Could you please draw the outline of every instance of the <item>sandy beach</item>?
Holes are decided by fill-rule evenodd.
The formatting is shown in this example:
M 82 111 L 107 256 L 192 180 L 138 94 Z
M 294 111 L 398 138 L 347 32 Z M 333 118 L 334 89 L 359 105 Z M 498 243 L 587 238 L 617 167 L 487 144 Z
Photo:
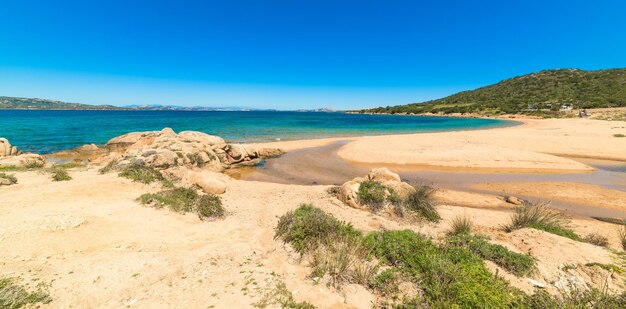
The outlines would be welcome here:
M 537 262 L 537 271 L 530 277 L 518 277 L 487 260 L 486 265 L 525 292 L 533 292 L 533 282 L 540 281 L 551 294 L 558 290 L 554 283 L 574 276 L 592 286 L 607 281 L 611 289 L 623 291 L 624 285 L 616 275 L 589 263 L 612 264 L 621 262 L 613 252 L 621 250 L 616 225 L 578 216 L 571 221 L 571 229 L 582 236 L 596 232 L 608 238 L 608 248 L 583 243 L 535 229 L 520 229 L 508 234 L 501 229 L 508 221 L 515 206 L 503 200 L 506 195 L 531 195 L 546 199 L 558 199 L 626 213 L 626 198 L 623 191 L 596 186 L 555 182 L 539 183 L 483 183 L 474 188 L 492 193 L 441 188 L 436 195 L 442 220 L 438 223 L 403 221 L 348 206 L 329 193 L 330 185 L 301 185 L 239 180 L 220 176 L 226 188 L 221 196 L 226 212 L 225 217 L 204 221 L 192 214 L 182 214 L 142 206 L 135 200 L 143 193 L 160 191 L 158 184 L 145 185 L 120 177 L 116 173 L 98 174 L 103 162 L 68 170 L 73 180 L 53 183 L 46 173 L 34 171 L 16 171 L 17 184 L 0 188 L 0 246 L 1 276 L 18 277 L 24 285 L 34 287 L 43 282 L 53 299 L 47 306 L 53 308 L 78 307 L 82 308 L 123 307 L 140 308 L 255 307 L 283 282 L 296 301 L 306 301 L 320 308 L 371 308 L 378 296 L 361 284 L 347 284 L 339 289 L 315 283 L 310 277 L 311 267 L 288 246 L 273 237 L 278 217 L 304 203 L 310 203 L 365 232 L 386 229 L 411 229 L 440 242 L 444 239 L 454 217 L 463 214 L 472 218 L 477 231 L 513 251 L 531 255 Z M 626 132 L 625 122 L 572 119 L 526 120 L 519 126 L 484 130 L 290 141 L 246 145 L 255 148 L 280 148 L 288 153 L 344 141 L 337 153 L 339 158 L 355 163 L 404 165 L 408 167 L 441 168 L 467 173 L 482 171 L 549 173 L 591 173 L 595 168 L 572 158 L 581 157 L 626 161 L 626 140 L 612 135 Z M 563 270 L 564 265 L 577 265 L 573 270 Z

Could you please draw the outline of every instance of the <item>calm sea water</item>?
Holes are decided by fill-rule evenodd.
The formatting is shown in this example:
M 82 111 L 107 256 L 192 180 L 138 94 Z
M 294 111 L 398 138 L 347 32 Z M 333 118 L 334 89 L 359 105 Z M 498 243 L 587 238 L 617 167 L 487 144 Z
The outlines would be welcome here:
M 182 111 L 52 111 L 0 110 L 0 137 L 5 137 L 22 150 L 40 153 L 48 153 L 71 148 L 90 143 L 103 144 L 113 137 L 135 131 L 159 130 L 165 127 L 170 127 L 176 131 L 191 130 L 200 131 L 220 136 L 231 142 L 272 141 L 278 139 L 286 140 L 324 137 L 366 135 L 471 129 L 512 125 L 514 122 L 486 119 L 381 115 L 369 115 L 334 113 L 254 111 L 246 112 Z

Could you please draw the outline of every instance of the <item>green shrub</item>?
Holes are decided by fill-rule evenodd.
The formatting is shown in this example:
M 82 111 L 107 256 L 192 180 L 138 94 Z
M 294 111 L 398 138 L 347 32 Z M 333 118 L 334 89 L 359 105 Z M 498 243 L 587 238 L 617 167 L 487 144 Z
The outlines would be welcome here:
M 118 162 L 117 160 L 111 160 L 103 167 L 98 170 L 99 174 L 104 174 L 116 169 Z
M 149 184 L 155 181 L 163 180 L 163 177 L 160 172 L 152 167 L 141 164 L 130 164 L 125 166 L 119 174 L 120 177 L 124 177 L 130 179 L 135 182 L 141 182 L 139 183 Z
M 23 287 L 16 284 L 13 279 L 7 278 L 0 278 L 0 308 L 15 309 L 39 303 L 47 304 L 51 302 L 52 300 L 48 294 L 41 290 L 30 292 Z
M 275 232 L 274 239 L 282 239 L 284 243 L 289 243 L 294 249 L 294 250 L 302 255 L 315 248 L 320 245 L 324 245 L 328 244 L 338 237 L 358 237 L 362 234 L 353 228 L 349 223 L 345 223 L 338 220 L 333 216 L 324 212 L 310 204 L 301 204 L 295 211 L 291 211 L 280 217 Z
M 10 175 L 5 173 L 0 172 L 0 179 L 5 179 L 8 183 L 8 185 L 16 184 L 17 183 L 17 179 L 14 175 Z
M 46 163 L 35 160 L 28 160 L 23 164 L 24 168 L 29 169 L 37 169 L 42 168 L 45 164 Z
M 63 169 L 55 167 L 55 168 L 50 169 L 49 172 L 51 173 L 53 182 L 54 181 L 68 181 L 72 179 L 72 178 L 65 169 Z
M 473 228 L 473 222 L 472 222 L 470 217 L 466 215 L 461 215 L 463 216 L 458 216 L 454 217 L 451 222 L 451 228 L 449 232 L 449 235 L 467 234 L 470 234 Z
M 342 283 L 347 282 L 365 285 L 369 283 L 371 279 L 376 273 L 378 267 L 376 263 L 369 260 L 370 250 L 363 246 L 360 238 L 347 236 L 333 236 L 330 240 L 326 241 L 322 244 L 316 245 L 310 252 L 310 264 L 314 269 L 314 276 L 321 277 L 328 275 L 330 279 L 330 284 L 337 287 Z
M 362 182 L 359 186 L 357 194 L 359 201 L 362 205 L 367 205 L 371 210 L 375 212 L 379 210 L 384 206 L 385 196 L 385 187 L 380 183 L 375 181 L 367 180 Z
M 509 271 L 517 276 L 523 276 L 527 275 L 533 271 L 535 266 L 535 262 L 533 258 L 527 255 L 518 253 L 511 251 L 505 247 L 500 245 L 490 243 L 483 237 L 466 234 L 458 234 L 449 238 L 449 244 L 466 248 L 484 259 L 489 260 L 501 267 Z
M 148 205 L 158 209 L 166 207 L 173 211 L 180 213 L 196 212 L 200 219 L 215 217 L 223 217 L 224 211 L 220 196 L 199 194 L 196 189 L 179 187 L 154 193 L 147 193 L 140 196 L 138 200 L 141 204 Z
M 204 161 L 200 155 L 199 153 L 187 153 L 186 155 L 190 162 L 190 163 L 199 167 L 203 167 L 205 165 Z
M 221 198 L 217 196 L 213 195 L 203 195 L 198 199 L 196 201 L 196 207 L 198 215 L 200 219 L 215 217 L 224 217 L 224 207 L 223 209 Z
M 415 282 L 419 284 L 424 294 L 425 307 L 444 308 L 505 308 L 512 304 L 514 297 L 505 280 L 493 276 L 478 256 L 465 248 L 452 246 L 446 247 L 439 247 L 423 236 L 409 230 L 398 231 L 372 232 L 364 239 L 364 243 L 371 248 L 374 255 L 382 261 L 396 267 Z M 415 299 L 411 302 L 419 304 L 421 300 Z
M 607 247 L 609 243 L 607 237 L 603 235 L 596 233 L 592 233 L 585 236 L 584 241 L 591 244 L 602 247 Z
M 381 272 L 372 278 L 369 283 L 368 287 L 384 295 L 390 295 L 395 294 L 398 290 L 398 286 L 400 275 L 397 269 L 392 267 L 385 270 Z
M 584 241 L 580 236 L 566 226 L 569 222 L 569 219 L 563 214 L 547 207 L 547 204 L 543 203 L 531 204 L 525 203 L 522 205 L 517 207 L 513 215 L 511 224 L 505 227 L 506 232 L 510 232 L 516 229 L 525 228 L 532 228 L 545 231 L 554 234 L 572 239 L 578 241 Z
M 553 296 L 546 291 L 537 289 L 533 295 L 526 295 L 522 297 L 516 307 L 532 309 L 543 309 L 548 308 L 553 309 L 568 308 L 611 309 L 626 308 L 626 292 L 622 292 L 621 294 L 613 295 L 605 291 L 601 291 L 597 289 L 583 290 L 572 289 L 569 293 L 562 293 L 558 296 Z
M 430 187 L 421 185 L 414 186 L 415 191 L 409 194 L 407 198 L 404 203 L 405 209 L 418 216 L 427 220 L 431 222 L 439 222 L 441 218 L 436 209 L 437 204 L 435 200 L 433 195 L 436 190 Z
M 617 138 L 621 138 L 626 137 L 626 135 L 622 134 L 614 134 L 613 136 Z

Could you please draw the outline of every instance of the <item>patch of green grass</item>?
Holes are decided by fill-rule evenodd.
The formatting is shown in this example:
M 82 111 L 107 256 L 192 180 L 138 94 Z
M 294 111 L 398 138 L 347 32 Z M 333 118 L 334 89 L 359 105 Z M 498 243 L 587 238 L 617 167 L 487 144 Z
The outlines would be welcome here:
M 125 166 L 119 174 L 120 177 L 124 177 L 129 179 L 135 182 L 141 182 L 139 183 L 149 184 L 155 181 L 159 181 L 164 179 L 161 173 L 157 170 L 152 167 L 141 164 L 130 164 Z
M 606 264 L 594 262 L 590 263 L 585 264 L 585 266 L 597 266 L 605 270 L 615 272 L 620 274 L 624 272 L 624 269 L 619 266 L 612 264 Z
M 158 209 L 166 207 L 173 211 L 180 213 L 184 213 L 193 212 L 197 213 L 200 219 L 224 216 L 224 210 L 220 196 L 199 194 L 196 189 L 179 187 L 154 193 L 147 193 L 140 196 L 138 200 L 141 204 L 148 205 Z
M 584 241 L 591 244 L 602 247 L 608 247 L 609 242 L 607 237 L 603 235 L 596 233 L 590 233 L 584 237 Z
M 111 160 L 103 167 L 98 170 L 99 175 L 100 174 L 104 174 L 109 172 L 117 168 L 118 161 L 116 160 Z
M 274 239 L 281 239 L 285 243 L 289 243 L 294 249 L 294 250 L 302 255 L 320 245 L 328 244 L 338 237 L 359 237 L 361 232 L 353 228 L 351 224 L 342 222 L 338 220 L 333 216 L 310 204 L 301 204 L 295 211 L 291 211 L 280 217 L 275 232 Z
M 0 179 L 5 179 L 9 184 L 10 185 L 16 184 L 17 182 L 17 178 L 13 175 L 8 174 L 1 172 L 0 173 Z
M 466 233 L 462 233 L 451 237 L 448 239 L 448 243 L 454 246 L 464 247 L 473 252 L 482 258 L 493 262 L 499 266 L 509 271 L 517 276 L 523 276 L 527 275 L 533 271 L 535 266 L 535 262 L 533 258 L 527 255 L 514 252 L 503 246 L 489 243 L 485 237 L 471 235 Z
M 52 298 L 48 294 L 41 290 L 30 292 L 23 287 L 16 284 L 14 279 L 6 278 L 0 278 L 0 308 L 15 309 L 39 303 L 47 304 L 51 302 Z
M 56 167 L 49 169 L 53 181 L 68 181 L 72 179 L 72 178 L 66 170 L 59 168 Z
M 533 295 L 526 295 L 521 298 L 516 307 L 532 309 L 544 309 L 548 308 L 553 309 L 567 308 L 594 309 L 611 309 L 626 308 L 626 291 L 616 295 L 596 289 L 587 290 L 585 291 L 576 289 L 572 289 L 569 293 L 562 293 L 558 296 L 551 295 L 547 291 L 537 289 Z
M 63 169 L 69 169 L 81 167 L 84 167 L 85 165 L 81 163 L 73 162 L 66 162 L 68 163 L 59 164 L 55 166 L 56 168 Z
M 362 182 L 359 186 L 357 194 L 360 204 L 366 205 L 374 212 L 378 211 L 384 206 L 385 196 L 385 187 L 381 183 L 376 181 L 367 180 Z
M 397 269 L 392 267 L 385 270 L 379 273 L 370 280 L 368 287 L 378 292 L 383 295 L 392 295 L 398 292 L 398 288 L 399 280 L 401 275 Z
M 622 134 L 614 134 L 613 136 L 617 138 L 621 138 L 626 137 L 626 135 Z
M 421 185 L 414 186 L 415 191 L 409 194 L 404 202 L 405 209 L 414 214 L 431 222 L 438 222 L 442 219 L 436 208 L 437 204 L 433 196 L 436 191 L 435 189 L 428 186 Z
M 224 217 L 224 210 L 220 196 L 212 195 L 202 195 L 196 200 L 195 205 L 196 211 L 200 219 L 210 218 L 215 217 Z
M 408 300 L 408 305 L 426 303 L 424 307 L 443 308 L 506 308 L 513 303 L 514 297 L 506 281 L 491 274 L 478 256 L 466 248 L 454 246 L 439 247 L 421 235 L 409 230 L 402 231 L 371 232 L 364 240 L 365 244 L 371 248 L 374 255 L 381 261 L 397 268 L 422 288 L 424 300 L 418 299 Z
M 273 305 L 281 308 L 298 309 L 313 309 L 316 307 L 311 304 L 307 302 L 297 302 L 294 298 L 292 293 L 288 290 L 286 286 L 282 281 L 276 284 L 275 288 L 269 291 L 257 302 L 252 305 L 258 308 L 265 308 Z
M 515 208 L 515 212 L 511 218 L 511 223 L 507 226 L 505 226 L 505 231 L 510 232 L 516 229 L 525 228 L 533 228 L 574 240 L 584 242 L 584 240 L 566 225 L 569 224 L 569 219 L 563 214 L 547 207 L 547 204 L 543 203 L 531 204 L 526 203 Z
M 472 232 L 473 226 L 473 222 L 472 222 L 470 217 L 466 215 L 458 215 L 452 219 L 450 231 L 447 233 L 450 235 L 469 234 Z

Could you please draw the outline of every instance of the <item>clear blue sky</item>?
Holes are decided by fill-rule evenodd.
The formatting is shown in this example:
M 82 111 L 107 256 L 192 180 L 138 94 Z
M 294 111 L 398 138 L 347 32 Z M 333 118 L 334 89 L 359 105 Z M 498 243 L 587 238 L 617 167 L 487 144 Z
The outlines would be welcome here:
M 243 106 L 288 109 L 321 107 L 350 108 L 418 102 L 493 83 L 506 78 L 543 69 L 573 67 L 587 69 L 626 67 L 626 1 L 620 1 L 326 1 L 64 1 L 2 1 L 0 24 L 0 95 L 46 98 L 96 104 L 164 104 L 218 106 Z

